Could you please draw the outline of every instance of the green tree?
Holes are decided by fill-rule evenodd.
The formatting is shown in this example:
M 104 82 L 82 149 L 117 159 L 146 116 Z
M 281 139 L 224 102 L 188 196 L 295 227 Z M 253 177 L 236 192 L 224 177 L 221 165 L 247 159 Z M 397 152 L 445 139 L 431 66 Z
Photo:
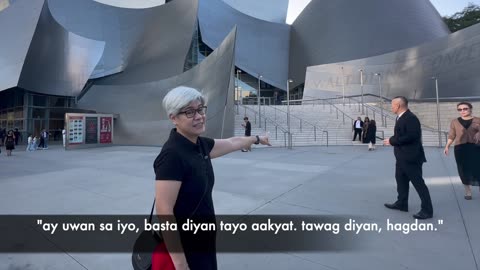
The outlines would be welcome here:
M 480 6 L 476 5 L 470 2 L 469 5 L 463 9 L 463 11 L 455 13 L 451 16 L 442 17 L 443 19 L 452 33 L 476 24 L 480 21 Z

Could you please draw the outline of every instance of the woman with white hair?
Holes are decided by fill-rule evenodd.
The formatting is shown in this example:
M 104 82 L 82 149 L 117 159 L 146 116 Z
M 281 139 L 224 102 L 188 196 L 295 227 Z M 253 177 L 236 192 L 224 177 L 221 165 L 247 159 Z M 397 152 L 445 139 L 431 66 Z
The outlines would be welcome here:
M 193 269 L 209 270 L 217 268 L 215 243 L 216 239 L 215 231 L 211 232 L 193 233 L 180 230 L 182 224 L 186 223 L 187 219 L 200 221 L 204 223 L 215 223 L 215 214 L 212 197 L 212 191 L 214 183 L 214 173 L 210 159 L 219 157 L 234 151 L 247 148 L 254 144 L 270 145 L 268 136 L 235 137 L 224 139 L 213 139 L 200 136 L 205 132 L 207 107 L 203 95 L 195 89 L 183 86 L 179 86 L 168 93 L 163 100 L 163 105 L 170 119 L 175 126 L 154 163 L 154 168 L 156 176 L 155 193 L 156 201 L 155 205 L 157 214 L 162 223 L 168 221 L 177 223 L 179 230 L 167 232 L 163 231 L 164 245 L 157 247 L 156 252 L 168 252 L 176 270 Z M 158 269 L 153 259 L 152 269 Z

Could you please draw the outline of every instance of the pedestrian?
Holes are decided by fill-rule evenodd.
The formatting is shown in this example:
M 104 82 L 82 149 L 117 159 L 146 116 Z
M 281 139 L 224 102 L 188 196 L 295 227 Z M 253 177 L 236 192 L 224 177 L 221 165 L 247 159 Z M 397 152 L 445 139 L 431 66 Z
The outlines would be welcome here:
M 18 146 L 18 143 L 21 136 L 20 134 L 21 134 L 18 129 L 19 128 L 15 128 L 14 131 L 15 141 L 15 145 Z
M 26 151 L 32 151 L 34 150 L 33 145 L 33 138 L 32 134 L 30 134 L 27 139 L 27 144 L 28 142 L 27 146 Z
M 49 136 L 51 135 L 49 133 L 45 128 L 42 133 L 42 137 L 44 138 L 44 144 L 43 149 L 48 149 Z
M 244 120 L 244 123 L 242 123 L 243 128 L 244 126 L 245 132 L 246 133 L 244 133 L 246 137 L 250 137 L 251 135 L 251 123 L 249 121 L 248 117 L 245 116 L 243 120 Z M 251 146 L 250 146 L 246 148 L 248 149 L 243 149 L 240 151 L 244 152 L 251 151 Z
M 370 121 L 369 117 L 365 117 L 364 122 L 362 128 L 362 143 L 368 143 L 367 140 L 368 124 L 369 126 Z
M 362 141 L 362 132 L 363 124 L 364 124 L 360 117 L 358 117 L 357 120 L 354 121 L 353 126 L 354 136 L 352 141 L 355 141 L 358 134 L 359 140 L 360 141 Z
M 375 120 L 371 120 L 368 125 L 368 129 L 366 132 L 366 143 L 368 143 L 368 150 L 370 151 L 375 150 L 376 138 L 376 130 L 377 132 L 376 122 Z
M 425 219 L 432 218 L 433 214 L 433 208 L 429 191 L 422 176 L 422 167 L 426 160 L 425 154 L 422 144 L 422 135 L 420 122 L 416 116 L 408 109 L 408 101 L 404 96 L 394 97 L 391 103 L 393 113 L 397 114 L 397 118 L 394 130 L 394 135 L 388 139 L 383 140 L 385 145 L 390 145 L 394 147 L 394 153 L 396 160 L 396 166 L 395 175 L 397 186 L 397 192 L 398 194 L 396 203 L 384 203 L 385 207 L 392 209 L 408 212 L 409 181 L 411 181 L 421 200 L 421 210 L 412 216 L 417 219 Z
M 472 116 L 472 111 L 473 107 L 471 103 L 465 102 L 461 102 L 457 104 L 457 110 L 461 116 L 451 121 L 449 134 L 447 143 L 444 150 L 445 155 L 448 155 L 450 146 L 455 142 L 454 153 L 458 172 L 465 189 L 464 199 L 471 200 L 472 196 L 471 185 L 480 186 L 480 167 L 478 161 L 480 157 L 480 146 L 479 142 L 480 136 L 480 118 Z
M 65 149 L 66 143 L 66 132 L 65 127 L 62 131 L 63 146 Z
M 204 97 L 195 89 L 183 86 L 179 86 L 168 93 L 163 100 L 163 105 L 170 120 L 175 126 L 154 163 L 154 169 L 156 177 L 155 186 L 156 199 L 155 203 L 157 216 L 162 223 L 175 221 L 180 229 L 187 219 L 195 223 L 216 223 L 212 194 L 214 183 L 214 174 L 211 159 L 248 147 L 253 143 L 258 144 L 270 145 L 268 136 L 235 137 L 224 139 L 213 139 L 201 136 L 205 131 L 207 106 Z M 203 231 L 195 234 L 191 231 L 178 230 L 180 231 L 162 231 L 163 243 L 157 246 L 152 258 L 152 269 L 156 270 L 160 269 L 156 258 L 168 253 L 176 270 L 217 270 L 216 247 L 216 231 Z
M 15 148 L 15 137 L 14 132 L 13 130 L 9 130 L 6 137 L 5 138 L 4 143 L 6 148 L 6 152 L 7 156 L 11 156 L 12 154 L 12 152 Z

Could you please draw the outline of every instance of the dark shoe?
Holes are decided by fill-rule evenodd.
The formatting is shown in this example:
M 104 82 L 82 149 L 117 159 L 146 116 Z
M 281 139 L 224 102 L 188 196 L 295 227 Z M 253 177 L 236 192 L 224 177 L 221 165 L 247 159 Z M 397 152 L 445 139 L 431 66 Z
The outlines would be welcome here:
M 415 214 L 412 216 L 416 219 L 428 219 L 433 217 L 433 214 L 429 214 L 426 212 L 422 210 L 416 214 Z
M 404 212 L 408 212 L 408 206 L 402 206 L 396 203 L 390 204 L 389 203 L 385 203 L 384 206 L 390 209 L 399 210 Z
M 464 196 L 465 200 L 472 200 L 472 196 L 470 195 L 466 195 Z
M 243 150 L 240 151 L 244 152 L 248 152 L 248 150 L 241 149 Z

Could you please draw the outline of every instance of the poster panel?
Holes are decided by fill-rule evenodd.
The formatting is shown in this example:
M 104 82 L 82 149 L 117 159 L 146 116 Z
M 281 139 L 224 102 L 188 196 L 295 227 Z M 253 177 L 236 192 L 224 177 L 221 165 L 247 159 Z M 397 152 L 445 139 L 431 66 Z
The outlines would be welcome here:
M 69 126 L 68 124 L 69 130 L 68 129 L 69 134 L 69 144 L 83 144 L 84 130 L 83 116 L 70 116 L 69 119 Z
M 100 129 L 100 142 L 101 144 L 112 143 L 112 126 L 113 118 L 111 117 L 100 117 L 100 124 L 101 122 Z
M 97 144 L 98 142 L 98 127 L 97 129 L 98 123 L 98 118 L 96 117 L 86 117 L 85 122 L 86 127 L 85 142 L 87 144 Z

